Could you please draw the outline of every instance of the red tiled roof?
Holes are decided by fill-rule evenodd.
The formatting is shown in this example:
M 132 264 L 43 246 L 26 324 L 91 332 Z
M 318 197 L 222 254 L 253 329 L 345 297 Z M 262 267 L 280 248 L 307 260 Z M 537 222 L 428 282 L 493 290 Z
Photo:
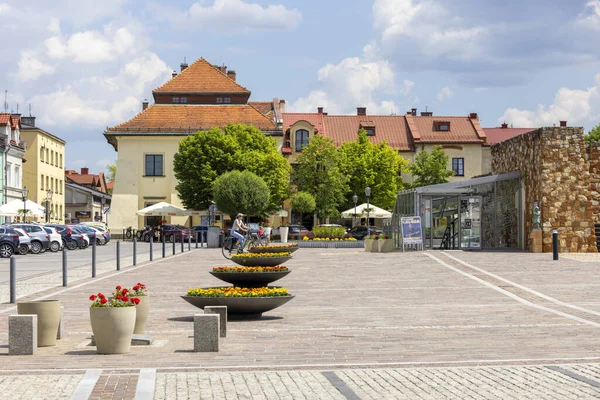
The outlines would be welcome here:
M 220 70 L 201 57 L 181 72 L 161 86 L 155 89 L 152 93 L 249 93 L 250 91 L 237 83 Z
M 272 102 L 262 101 L 260 101 L 255 102 L 248 102 L 248 104 L 254 107 L 258 110 L 263 114 L 267 115 L 268 113 L 273 112 L 273 104 Z
M 106 130 L 106 133 L 127 132 L 189 132 L 209 129 L 215 127 L 223 127 L 231 123 L 241 123 L 254 126 L 262 130 L 272 130 L 276 128 L 274 122 L 255 108 L 247 105 L 177 105 L 153 104 L 128 121 Z
M 478 120 L 467 117 L 429 116 L 417 116 L 405 115 L 406 118 L 413 134 L 414 139 L 422 143 L 480 143 L 485 142 L 485 133 L 476 129 L 479 125 Z M 435 124 L 439 122 L 450 122 L 450 131 L 436 131 Z M 419 140 L 415 134 L 418 134 Z
M 67 170 L 65 173 L 65 177 L 67 182 L 71 181 L 78 184 L 92 188 L 101 192 L 107 193 L 108 184 L 105 184 L 104 174 L 101 172 L 98 174 L 80 174 L 75 171 L 71 170 Z
M 283 129 L 285 133 L 293 124 L 299 121 L 303 120 L 311 124 L 316 128 L 318 133 L 322 134 L 325 132 L 325 128 L 323 119 L 325 114 L 319 113 L 283 113 Z
M 20 129 L 21 124 L 20 121 L 20 117 L 18 116 L 12 116 L 10 117 L 11 123 L 11 127 L 12 129 L 16 129 L 18 126 Z
M 10 122 L 11 116 L 11 114 L 9 113 L 0 113 L 0 125 L 6 125 Z
M 96 178 L 97 178 L 97 176 L 92 174 L 87 174 L 83 175 L 79 174 L 71 174 L 66 177 L 76 183 L 83 185 L 87 185 L 98 186 Z
M 362 121 L 372 123 L 375 127 L 375 136 L 369 136 L 371 143 L 380 143 L 384 141 L 393 148 L 400 151 L 408 151 L 412 150 L 412 146 L 406 124 L 405 118 L 401 116 L 349 115 L 336 116 L 324 115 L 325 127 L 325 131 L 324 135 L 333 139 L 334 143 L 338 146 L 345 142 L 355 141 Z
M 487 138 L 487 144 L 492 145 L 500 142 L 532 131 L 538 128 L 497 128 L 483 128 L 486 134 Z

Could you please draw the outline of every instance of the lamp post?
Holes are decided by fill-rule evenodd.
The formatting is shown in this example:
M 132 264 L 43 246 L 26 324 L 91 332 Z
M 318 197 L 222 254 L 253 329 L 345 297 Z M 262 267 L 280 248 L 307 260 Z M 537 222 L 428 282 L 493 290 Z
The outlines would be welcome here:
M 26 208 L 26 203 L 29 191 L 27 188 L 28 187 L 24 187 L 22 191 L 22 196 L 24 208 L 23 206 L 23 222 L 25 222 L 25 217 L 27 209 Z
M 369 218 L 370 210 L 369 199 L 371 195 L 371 189 L 368 185 L 365 189 L 365 193 L 367 200 L 367 233 L 369 237 L 370 235 L 370 227 Z
M 105 222 L 103 221 L 103 217 L 106 201 L 106 200 L 103 196 L 101 199 L 101 206 L 102 204 L 100 216 L 101 216 L 101 222 Z
M 45 210 L 45 222 L 48 223 L 49 221 L 49 208 L 53 193 L 52 190 L 48 189 L 46 193 L 46 197 L 45 202 L 46 205 Z
M 357 207 L 358 197 L 355 193 L 352 198 L 354 203 L 354 213 L 353 224 L 353 228 L 356 224 L 356 220 L 357 214 L 356 209 Z

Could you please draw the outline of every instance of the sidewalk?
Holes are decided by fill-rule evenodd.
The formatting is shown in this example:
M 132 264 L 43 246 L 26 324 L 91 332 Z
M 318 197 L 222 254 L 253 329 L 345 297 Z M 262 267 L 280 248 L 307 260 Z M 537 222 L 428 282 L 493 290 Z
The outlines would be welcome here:
M 293 272 L 276 284 L 287 287 L 296 298 L 257 321 L 228 321 L 228 337 L 221 340 L 220 353 L 193 353 L 193 315 L 200 311 L 178 297 L 192 286 L 216 286 L 222 283 L 207 272 L 214 266 L 229 265 L 217 249 L 198 249 L 167 259 L 100 275 L 65 289 L 53 289 L 34 296 L 60 299 L 65 308 L 65 338 L 54 347 L 38 349 L 34 356 L 8 356 L 0 366 L 0 392 L 12 398 L 64 398 L 95 393 L 91 398 L 134 398 L 137 390 L 138 398 L 450 398 L 470 392 L 473 398 L 518 397 L 524 393 L 534 398 L 600 397 L 599 388 L 600 364 L 600 338 L 596 325 L 600 317 L 586 312 L 565 309 L 544 299 L 528 298 L 529 305 L 481 283 L 482 275 L 449 258 L 447 254 L 580 308 L 600 312 L 600 304 L 594 295 L 600 288 L 597 264 L 564 258 L 549 264 L 545 255 L 444 252 L 373 254 L 354 249 L 300 249 L 288 263 Z M 129 355 L 99 356 L 90 344 L 89 295 L 101 291 L 109 294 L 117 284 L 130 286 L 139 281 L 147 283 L 151 298 L 151 312 L 147 330 L 155 339 L 153 346 L 135 346 Z M 7 316 L 15 312 L 14 306 L 0 305 L 0 354 L 7 355 Z M 503 282 L 504 291 L 512 290 Z

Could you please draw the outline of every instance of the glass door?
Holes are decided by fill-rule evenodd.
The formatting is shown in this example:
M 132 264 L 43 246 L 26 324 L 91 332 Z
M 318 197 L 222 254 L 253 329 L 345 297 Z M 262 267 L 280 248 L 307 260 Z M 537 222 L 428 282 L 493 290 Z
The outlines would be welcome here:
M 481 249 L 481 232 L 481 214 L 482 200 L 481 196 L 461 196 L 459 199 L 459 231 L 460 249 L 464 250 L 475 249 Z

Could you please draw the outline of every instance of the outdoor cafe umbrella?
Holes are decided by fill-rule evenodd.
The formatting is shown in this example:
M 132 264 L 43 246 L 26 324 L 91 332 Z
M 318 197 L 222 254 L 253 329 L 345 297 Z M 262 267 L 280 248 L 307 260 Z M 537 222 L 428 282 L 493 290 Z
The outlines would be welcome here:
M 1 206 L 0 207 L 0 216 L 18 216 L 23 214 L 23 210 L 24 204 L 23 200 L 19 199 L 15 199 Z M 27 216 L 44 217 L 46 211 L 44 207 L 30 200 L 26 200 L 25 204 L 25 208 L 27 211 Z
M 370 218 L 381 218 L 385 219 L 392 218 L 392 213 L 380 208 L 373 205 L 372 203 L 368 205 L 369 210 L 368 214 Z M 357 206 L 356 209 L 356 217 L 363 216 L 367 216 L 367 202 Z M 341 213 L 343 218 L 353 218 L 355 211 L 354 207 Z
M 160 202 L 155 204 L 139 210 L 137 212 L 138 215 L 147 216 L 182 216 L 186 215 L 186 211 L 181 208 L 165 202 Z

